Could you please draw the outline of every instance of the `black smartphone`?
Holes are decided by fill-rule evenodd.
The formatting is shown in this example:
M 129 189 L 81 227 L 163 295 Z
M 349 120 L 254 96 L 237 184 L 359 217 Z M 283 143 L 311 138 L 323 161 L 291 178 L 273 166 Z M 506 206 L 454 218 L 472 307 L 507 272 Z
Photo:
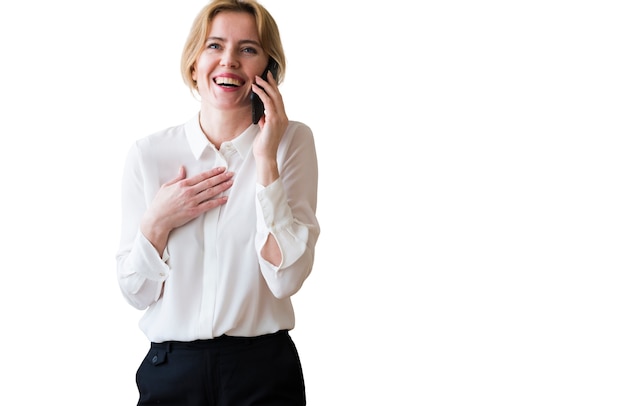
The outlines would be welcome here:
M 256 93 L 252 92 L 250 97 L 252 105 L 252 120 L 254 124 L 257 124 L 264 113 L 264 107 L 263 103 L 260 98 Z M 265 80 L 267 80 L 267 72 L 271 71 L 274 78 L 276 79 L 277 72 L 278 66 L 277 62 L 271 57 L 269 59 L 268 65 L 263 73 L 261 77 Z

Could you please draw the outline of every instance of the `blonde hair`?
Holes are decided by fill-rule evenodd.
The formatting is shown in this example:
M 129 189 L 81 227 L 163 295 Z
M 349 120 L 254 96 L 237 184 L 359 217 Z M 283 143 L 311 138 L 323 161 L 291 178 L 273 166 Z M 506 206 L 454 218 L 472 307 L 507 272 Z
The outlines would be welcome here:
M 252 15 L 255 19 L 261 46 L 265 52 L 278 63 L 278 71 L 276 77 L 277 82 L 281 83 L 284 77 L 286 62 L 278 27 L 274 19 L 266 9 L 255 0 L 213 0 L 201 10 L 195 18 L 184 46 L 181 59 L 181 72 L 185 83 L 192 92 L 198 88 L 192 77 L 196 60 L 203 50 L 213 20 L 218 13 L 225 11 L 243 12 Z

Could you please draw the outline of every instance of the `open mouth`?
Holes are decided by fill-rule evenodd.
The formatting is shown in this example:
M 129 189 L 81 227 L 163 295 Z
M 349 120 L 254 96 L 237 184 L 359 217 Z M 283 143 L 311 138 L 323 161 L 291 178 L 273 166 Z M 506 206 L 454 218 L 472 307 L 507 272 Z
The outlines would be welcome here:
M 239 87 L 243 85 L 243 82 L 237 79 L 228 77 L 218 77 L 214 79 L 214 82 L 219 86 L 232 88 L 235 87 Z

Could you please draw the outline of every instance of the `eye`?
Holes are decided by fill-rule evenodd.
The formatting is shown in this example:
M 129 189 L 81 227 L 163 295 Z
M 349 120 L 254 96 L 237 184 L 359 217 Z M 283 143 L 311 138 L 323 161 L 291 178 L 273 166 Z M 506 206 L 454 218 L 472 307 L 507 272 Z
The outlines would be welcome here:
M 245 53 L 253 54 L 257 54 L 259 52 L 253 47 L 246 47 L 242 49 L 242 52 Z
M 221 48 L 220 44 L 216 43 L 208 43 L 207 45 L 207 49 L 219 49 Z

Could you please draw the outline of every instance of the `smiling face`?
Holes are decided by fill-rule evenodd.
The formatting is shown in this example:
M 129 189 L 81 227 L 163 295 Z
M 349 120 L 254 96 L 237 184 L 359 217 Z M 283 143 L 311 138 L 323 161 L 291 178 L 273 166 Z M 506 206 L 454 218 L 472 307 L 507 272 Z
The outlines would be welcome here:
M 197 85 L 197 89 L 203 104 L 208 104 L 219 109 L 250 109 L 250 101 L 249 97 L 256 75 L 261 75 L 267 65 L 268 57 L 261 46 L 254 17 L 248 13 L 225 11 L 217 14 L 211 24 L 204 50 L 199 55 L 194 66 L 192 76 Z

